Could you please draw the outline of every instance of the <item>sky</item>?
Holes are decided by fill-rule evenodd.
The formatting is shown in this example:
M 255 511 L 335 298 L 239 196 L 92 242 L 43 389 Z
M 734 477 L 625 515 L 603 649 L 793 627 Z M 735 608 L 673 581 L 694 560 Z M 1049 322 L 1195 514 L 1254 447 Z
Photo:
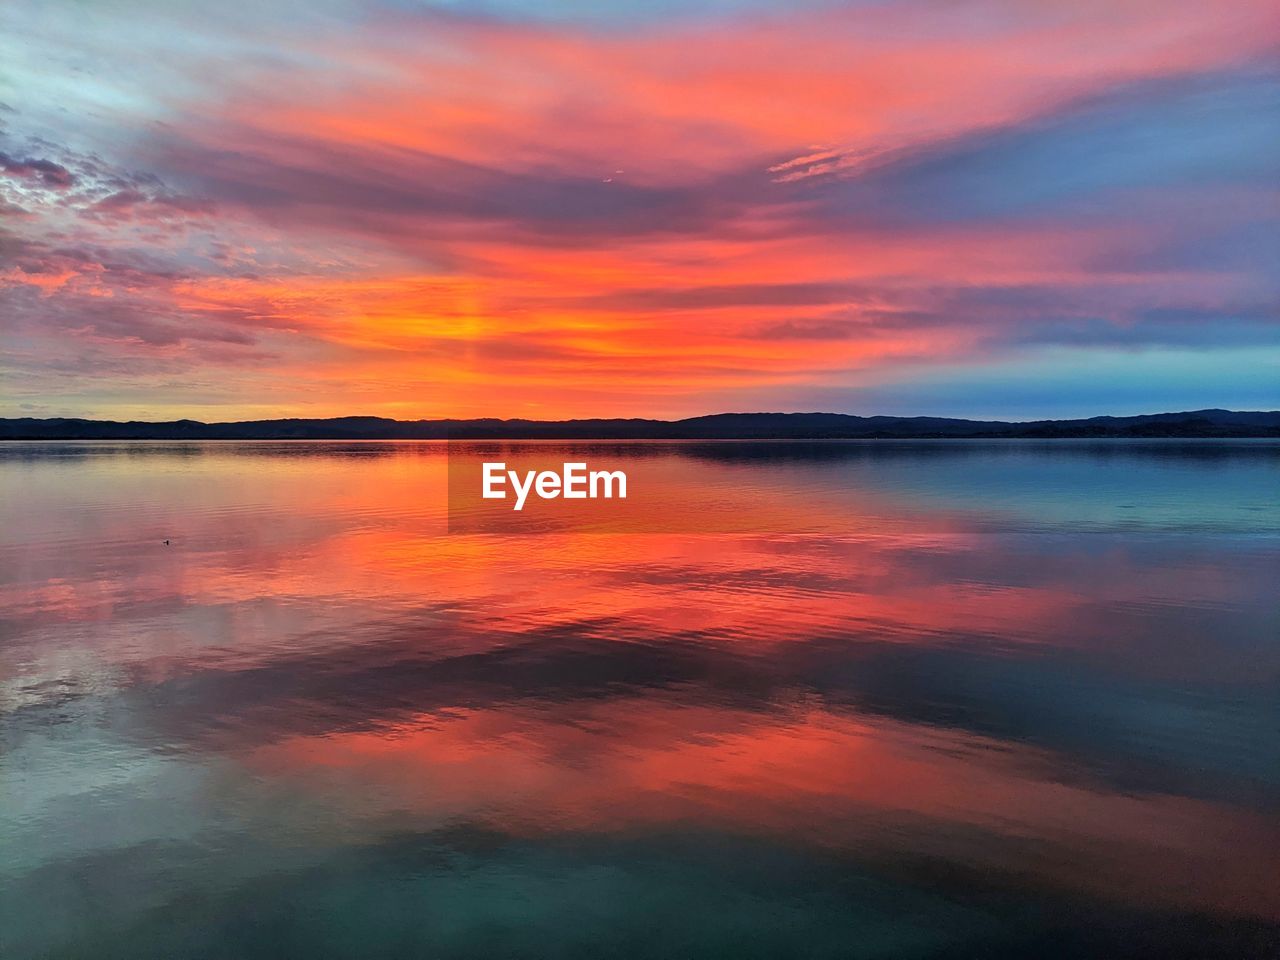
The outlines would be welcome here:
M 1280 409 L 1280 11 L 1271 0 L 798 0 L 659 0 L 655 2 L 328 0 L 211 4 L 173 0 L 7 0 L 0 8 L 0 416 L 231 420 L 275 416 L 506 417 L 659 416 L 766 410 L 1031 419 L 1207 408 Z

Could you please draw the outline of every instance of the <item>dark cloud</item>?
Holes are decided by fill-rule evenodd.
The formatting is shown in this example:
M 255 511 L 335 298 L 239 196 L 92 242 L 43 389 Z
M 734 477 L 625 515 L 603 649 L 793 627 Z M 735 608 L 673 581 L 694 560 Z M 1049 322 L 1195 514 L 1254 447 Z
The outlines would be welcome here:
M 249 346 L 256 344 L 257 336 L 247 322 L 253 316 L 245 311 L 227 310 L 193 313 L 139 293 L 106 297 L 85 292 L 77 287 L 45 293 L 39 287 L 16 285 L 0 291 L 0 308 L 7 314 L 10 332 L 23 332 L 26 336 L 67 337 L 113 341 L 148 348 L 174 347 L 198 341 Z
M 821 215 L 876 221 L 969 221 L 1073 215 L 1115 216 L 1125 193 L 1184 186 L 1200 189 L 1216 184 L 1268 186 L 1280 172 L 1280 90 L 1276 70 L 1260 66 L 1231 71 L 1145 80 L 1066 104 L 1014 124 L 887 153 L 847 175 L 806 181 Z
M 769 340 L 840 340 L 849 338 L 857 329 L 857 324 L 846 319 L 805 320 L 801 319 L 784 321 L 763 327 L 753 333 L 754 338 Z
M 34 339 L 108 342 L 154 351 L 203 344 L 215 344 L 244 351 L 245 359 L 254 359 L 260 330 L 281 325 L 278 319 L 263 312 L 257 304 L 187 307 L 174 298 L 174 285 L 200 276 L 177 268 L 149 253 L 126 249 L 110 250 L 94 246 L 56 246 L 0 232 L 0 259 L 12 263 L 14 270 L 7 283 L 0 286 L 0 312 L 5 316 L 8 334 Z
M 83 212 L 83 216 L 100 219 L 145 220 L 156 221 L 205 215 L 213 212 L 214 204 L 210 201 L 197 198 L 164 193 L 150 194 L 134 187 L 124 187 L 89 205 Z
M 56 189 L 68 189 L 76 183 L 76 177 L 64 166 L 51 160 L 39 158 L 19 159 L 8 154 L 0 152 L 0 169 L 16 179 L 36 181 L 44 187 Z
M 645 311 L 704 309 L 743 306 L 801 306 L 845 303 L 878 296 L 879 290 L 866 284 L 811 282 L 798 283 L 764 283 L 689 287 L 626 289 L 614 293 L 578 298 L 566 298 L 562 303 L 591 308 Z
M 1089 347 L 1171 347 L 1196 348 L 1271 344 L 1280 336 L 1280 309 L 1271 301 L 1225 303 L 1219 306 L 1142 306 L 1143 293 L 1106 291 L 1087 286 L 1024 284 L 1020 285 L 889 287 L 878 290 L 878 300 L 895 308 L 857 308 L 833 316 L 786 319 L 747 331 L 745 336 L 763 340 L 835 341 L 872 337 L 898 331 L 944 330 L 961 323 L 978 344 L 995 347 L 1054 345 Z
M 506 228 L 523 242 L 571 243 L 629 236 L 702 231 L 749 208 L 749 183 L 765 184 L 765 176 L 756 169 L 709 183 L 667 187 L 647 186 L 547 169 L 530 172 L 481 165 L 415 150 L 378 151 L 316 142 L 305 137 L 284 141 L 233 129 L 219 140 L 244 143 L 240 148 L 211 150 L 193 141 L 156 143 L 157 161 L 199 179 L 204 192 L 217 201 L 246 208 L 271 223 L 324 226 L 402 240 L 446 236 L 452 240 L 478 234 L 493 236 L 496 228 Z
M 999 332 L 999 339 L 1007 344 L 1129 347 L 1152 346 L 1175 347 L 1203 347 L 1209 344 L 1220 347 L 1272 344 L 1280 334 L 1280 309 L 1273 306 L 1259 305 L 1241 308 L 1228 305 L 1219 308 L 1161 308 L 1139 311 L 1131 318 L 1120 321 L 1088 316 L 1072 317 L 1040 316 L 1036 323 Z

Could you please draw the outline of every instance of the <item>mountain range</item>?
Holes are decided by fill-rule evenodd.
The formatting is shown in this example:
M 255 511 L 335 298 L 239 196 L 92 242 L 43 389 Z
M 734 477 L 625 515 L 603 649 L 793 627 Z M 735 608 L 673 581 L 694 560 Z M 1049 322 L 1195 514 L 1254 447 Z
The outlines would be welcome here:
M 860 439 L 1003 438 L 1280 437 L 1280 411 L 1233 411 L 1211 409 L 1135 416 L 1013 422 L 926 417 L 860 416 L 830 413 L 725 413 L 671 421 L 652 419 L 583 419 L 552 421 L 516 419 L 452 419 L 407 421 L 359 416 L 318 419 L 280 419 L 208 423 L 188 419 L 160 422 L 129 421 L 125 422 L 64 418 L 0 418 L 0 440 L 284 440 L 539 439 L 583 440 Z

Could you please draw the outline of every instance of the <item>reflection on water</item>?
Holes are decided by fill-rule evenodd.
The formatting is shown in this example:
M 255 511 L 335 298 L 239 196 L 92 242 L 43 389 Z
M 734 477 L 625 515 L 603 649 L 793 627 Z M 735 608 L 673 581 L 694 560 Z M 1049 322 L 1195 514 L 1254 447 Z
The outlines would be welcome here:
M 653 533 L 571 533 L 549 520 L 542 536 L 449 535 L 449 462 L 487 455 L 493 445 L 385 444 L 10 444 L 0 447 L 0 723 L 0 955 L 7 957 L 1275 957 L 1280 950 L 1280 610 L 1274 585 L 1280 572 L 1280 443 L 558 444 L 552 451 L 617 462 L 676 497 L 638 512 Z M 821 514 L 821 534 L 806 532 L 806 514 Z M 738 533 L 708 532 L 732 514 Z

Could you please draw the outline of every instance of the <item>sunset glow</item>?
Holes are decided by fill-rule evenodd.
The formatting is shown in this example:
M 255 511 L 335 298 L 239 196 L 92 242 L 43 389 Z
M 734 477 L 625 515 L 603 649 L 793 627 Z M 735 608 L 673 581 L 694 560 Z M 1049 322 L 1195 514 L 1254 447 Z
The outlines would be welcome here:
M 1080 415 L 1280 404 L 1276 256 L 1278 130 L 1275 5 L 1262 2 L 958 2 L 648 5 L 627 12 L 564 3 L 266 4 L 236 14 L 159 1 L 133 4 L 6 4 L 0 19 L 0 295 L 5 415 L 228 419 L 262 416 L 676 416 L 753 409 L 992 416 Z

